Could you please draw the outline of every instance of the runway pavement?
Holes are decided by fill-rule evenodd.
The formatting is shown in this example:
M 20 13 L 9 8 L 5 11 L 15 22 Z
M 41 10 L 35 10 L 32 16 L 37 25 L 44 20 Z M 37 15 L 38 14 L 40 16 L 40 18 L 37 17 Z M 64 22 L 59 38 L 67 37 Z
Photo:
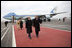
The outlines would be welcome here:
M 14 28 L 11 26 L 16 24 L 9 23 L 7 27 L 5 27 L 4 22 L 1 22 L 1 47 L 12 47 L 12 41 L 13 37 L 12 39 L 13 35 L 12 32 L 13 32 L 12 28 Z M 63 20 L 59 21 L 56 19 L 52 19 L 54 20 L 51 20 L 51 22 L 46 21 L 48 22 L 43 22 L 41 25 L 41 27 L 50 28 L 56 29 L 63 30 L 71 32 L 71 19 L 69 19 L 64 22 L 62 21 Z M 22 32 L 23 32 L 23 31 L 22 30 Z
M 57 20 L 59 19 L 52 19 L 51 22 L 49 22 L 47 21 L 42 23 L 41 26 L 44 27 L 52 28 L 57 29 L 64 30 L 71 31 L 71 19 L 66 19 L 66 21 L 64 23 L 63 20 L 59 21 Z
M 3 21 L 1 24 L 1 47 L 11 47 L 12 45 L 12 24 L 10 22 L 6 28 Z

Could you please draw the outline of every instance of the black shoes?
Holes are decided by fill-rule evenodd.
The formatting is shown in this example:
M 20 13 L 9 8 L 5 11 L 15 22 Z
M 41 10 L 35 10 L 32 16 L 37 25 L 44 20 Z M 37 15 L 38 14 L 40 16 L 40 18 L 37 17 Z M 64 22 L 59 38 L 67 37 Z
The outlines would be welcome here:
M 32 38 L 30 37 L 29 37 L 30 39 Z
M 35 36 L 38 38 L 38 35 Z
M 30 38 L 31 40 L 31 36 L 27 36 Z

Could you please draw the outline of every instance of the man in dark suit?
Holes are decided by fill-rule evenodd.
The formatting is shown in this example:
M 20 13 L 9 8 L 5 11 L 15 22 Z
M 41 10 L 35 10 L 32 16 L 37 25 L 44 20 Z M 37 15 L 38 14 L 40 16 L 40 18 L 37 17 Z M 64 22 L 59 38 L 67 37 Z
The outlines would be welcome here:
M 37 15 L 33 21 L 33 26 L 35 27 L 36 37 L 40 36 L 39 35 L 40 27 L 40 23 L 42 23 L 42 20 L 38 18 L 38 17 Z
M 30 17 L 28 17 L 28 20 L 26 22 L 26 27 L 27 33 L 29 38 L 31 39 L 32 27 L 32 22 Z
M 20 27 L 22 31 L 23 26 L 23 22 L 21 18 L 20 19 Z

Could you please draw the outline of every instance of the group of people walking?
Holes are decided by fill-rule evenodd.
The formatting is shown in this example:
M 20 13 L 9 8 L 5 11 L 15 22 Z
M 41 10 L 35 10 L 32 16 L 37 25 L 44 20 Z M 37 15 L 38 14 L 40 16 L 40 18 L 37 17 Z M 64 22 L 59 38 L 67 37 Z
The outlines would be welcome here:
M 21 18 L 19 18 L 17 22 L 17 25 L 18 31 L 21 27 L 21 31 L 23 27 L 23 22 Z
M 39 19 L 38 16 L 35 16 L 35 20 L 34 18 L 32 21 L 30 17 L 28 17 L 25 23 L 25 27 L 29 38 L 31 39 L 32 37 L 31 36 L 32 30 L 32 26 L 35 27 L 35 31 L 37 39 L 39 37 L 40 25 L 42 22 L 43 21 Z M 17 26 L 18 30 L 20 27 L 22 30 L 23 26 L 23 22 L 21 21 L 21 17 L 17 22 Z

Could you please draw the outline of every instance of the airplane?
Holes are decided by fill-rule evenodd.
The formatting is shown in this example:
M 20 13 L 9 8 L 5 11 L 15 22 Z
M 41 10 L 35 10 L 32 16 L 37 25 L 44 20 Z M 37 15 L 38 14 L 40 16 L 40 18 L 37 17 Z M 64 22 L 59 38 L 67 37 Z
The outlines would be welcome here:
M 33 17 L 30 19 L 34 19 L 35 16 L 38 16 L 40 19 L 45 20 L 52 20 L 49 18 L 51 18 L 56 15 L 59 14 L 66 13 L 68 12 L 64 12 L 56 13 L 55 14 L 56 8 L 57 7 L 53 8 L 49 14 L 44 14 L 40 15 L 42 14 L 38 15 L 17 15 L 14 13 L 10 13 L 8 14 L 3 17 L 5 19 L 12 20 L 12 16 L 14 16 L 14 20 L 18 20 L 20 18 L 26 19 L 28 16 Z M 46 16 L 47 15 L 49 16 Z

